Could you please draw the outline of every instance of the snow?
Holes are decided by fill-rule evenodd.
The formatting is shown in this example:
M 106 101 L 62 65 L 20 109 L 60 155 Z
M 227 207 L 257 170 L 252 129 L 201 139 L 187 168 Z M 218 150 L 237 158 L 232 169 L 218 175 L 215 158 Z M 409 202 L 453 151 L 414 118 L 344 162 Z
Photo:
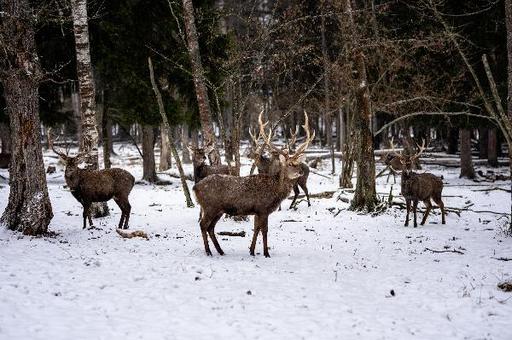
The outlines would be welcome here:
M 63 166 L 48 152 L 45 156 L 46 165 L 55 164 L 59 171 L 48 176 L 50 196 L 55 216 L 50 227 L 58 236 L 34 238 L 0 228 L 0 339 L 202 339 L 211 338 L 258 339 L 412 339 L 511 339 L 512 295 L 496 288 L 498 282 L 512 278 L 512 263 L 494 259 L 512 256 L 512 239 L 502 233 L 506 220 L 496 215 L 463 211 L 461 217 L 449 212 L 446 225 L 441 225 L 439 211 L 435 209 L 424 227 L 403 227 L 406 212 L 393 208 L 378 216 L 365 215 L 347 211 L 348 203 L 337 200 L 338 196 L 350 198 L 351 192 L 337 190 L 338 177 L 331 177 L 327 159 L 318 172 L 331 178 L 310 174 L 309 192 L 336 191 L 332 199 L 312 199 L 312 207 L 301 201 L 297 211 L 287 209 L 291 201 L 283 202 L 283 210 L 271 214 L 269 222 L 269 242 L 271 258 L 263 257 L 260 237 L 255 258 L 250 256 L 248 249 L 252 235 L 252 221 L 238 222 L 223 217 L 215 231 L 247 231 L 247 237 L 218 237 L 226 256 L 215 254 L 212 258 L 205 255 L 198 225 L 199 207 L 187 210 L 179 180 L 174 178 L 169 186 L 136 185 L 130 197 L 132 208 L 130 228 L 146 231 L 151 239 L 122 239 L 115 231 L 121 212 L 114 202 L 110 202 L 111 216 L 94 220 L 98 229 L 83 231 L 80 205 L 64 187 Z M 458 169 L 427 167 L 431 172 L 444 176 L 446 206 L 459 208 L 471 205 L 472 210 L 510 211 L 510 195 L 503 191 L 471 191 L 490 187 L 458 178 Z M 142 169 L 136 151 L 128 145 L 115 145 L 120 157 L 113 159 L 114 165 L 128 169 L 140 180 Z M 8 185 L 0 180 L 0 212 L 6 207 L 8 195 Z M 389 193 L 393 180 L 380 177 L 377 190 L 380 194 Z M 436 250 L 454 249 L 464 253 L 433 253 L 425 248 Z M 392 186 L 395 200 L 400 200 L 398 183 Z M 244 158 L 243 174 L 249 172 L 249 161 Z M 491 185 L 508 188 L 508 182 L 496 182 Z M 7 176 L 6 170 L 0 170 L 0 175 Z

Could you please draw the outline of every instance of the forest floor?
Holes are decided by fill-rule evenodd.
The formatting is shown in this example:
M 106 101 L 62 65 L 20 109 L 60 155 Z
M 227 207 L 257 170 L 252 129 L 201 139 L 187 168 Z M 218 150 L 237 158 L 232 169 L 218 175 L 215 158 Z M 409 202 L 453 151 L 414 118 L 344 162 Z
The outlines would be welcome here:
M 512 237 L 505 236 L 506 216 L 476 211 L 510 212 L 510 194 L 504 191 L 475 191 L 497 187 L 509 189 L 509 182 L 480 183 L 459 179 L 457 168 L 426 167 L 430 171 L 445 178 L 444 201 L 447 207 L 475 210 L 448 214 L 446 226 L 441 224 L 439 210 L 435 210 L 424 227 L 404 227 L 405 211 L 395 206 L 376 216 L 355 213 L 347 210 L 351 192 L 338 190 L 338 176 L 331 176 L 327 160 L 317 175 L 310 173 L 309 193 L 335 192 L 332 198 L 313 198 L 311 208 L 303 200 L 296 210 L 288 210 L 289 200 L 283 203 L 283 210 L 271 214 L 269 222 L 270 259 L 263 257 L 259 238 L 256 257 L 250 257 L 248 248 L 252 234 L 252 221 L 238 222 L 223 217 L 215 231 L 246 231 L 247 237 L 218 237 L 226 255 L 205 256 L 198 225 L 199 207 L 186 209 L 179 180 L 165 175 L 159 175 L 173 184 L 162 186 L 136 184 L 131 194 L 132 212 L 129 229 L 146 231 L 150 239 L 123 239 L 115 231 L 120 215 L 118 207 L 110 201 L 111 216 L 94 220 L 98 229 L 83 231 L 80 205 L 64 187 L 63 165 L 57 165 L 57 172 L 48 176 L 49 190 L 55 216 L 49 226 L 56 236 L 39 238 L 27 237 L 4 229 L 0 231 L 0 339 L 227 339 L 512 339 L 512 294 L 497 289 L 498 282 L 512 279 L 512 263 L 499 258 L 512 258 Z M 114 165 L 126 168 L 141 179 L 141 161 L 132 147 L 117 144 Z M 9 191 L 8 184 L 0 179 L 0 212 L 6 207 Z M 382 176 L 378 181 L 378 191 L 386 200 L 392 185 Z M 396 201 L 401 201 L 398 177 L 393 189 Z M 45 155 L 46 165 L 58 163 L 48 151 Z M 244 158 L 243 174 L 249 172 L 249 161 Z M 0 175 L 7 177 L 8 171 L 0 169 Z

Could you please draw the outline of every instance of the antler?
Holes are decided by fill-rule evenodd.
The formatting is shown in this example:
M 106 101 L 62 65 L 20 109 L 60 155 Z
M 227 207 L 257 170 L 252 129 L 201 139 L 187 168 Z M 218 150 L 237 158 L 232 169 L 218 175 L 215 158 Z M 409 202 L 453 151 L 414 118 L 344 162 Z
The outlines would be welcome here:
M 424 151 L 426 147 L 425 144 L 425 139 L 422 139 L 422 143 L 421 148 L 416 142 L 417 148 L 418 146 L 419 151 L 410 158 L 412 158 L 416 159 L 419 158 L 419 157 Z
M 68 153 L 65 154 L 65 153 L 57 151 L 54 146 L 53 143 L 51 136 L 52 130 L 50 127 L 47 132 L 47 135 L 48 143 L 50 147 L 53 151 L 55 153 L 63 159 L 66 160 L 69 158 Z M 58 136 L 57 139 L 59 138 Z
M 390 146 L 392 150 L 392 152 L 400 156 L 402 155 L 402 152 L 397 152 L 395 149 L 393 141 L 394 141 L 394 137 L 392 137 L 390 141 Z
M 259 116 L 258 121 L 260 129 L 260 135 L 264 142 L 264 145 L 268 146 L 273 151 L 283 155 L 287 155 L 288 154 L 287 150 L 282 150 L 274 146 L 271 141 L 273 134 L 272 128 L 269 128 L 269 132 L 268 136 L 265 132 L 265 128 L 267 124 L 268 126 L 268 122 L 263 123 L 263 112 L 262 110 Z
M 292 132 L 292 129 L 290 129 L 290 139 L 288 145 L 288 149 L 292 149 L 296 142 L 296 138 L 298 133 L 298 126 L 295 127 L 295 132 Z
M 306 133 L 306 138 L 304 142 L 298 146 L 298 147 L 295 152 L 290 158 L 294 158 L 295 159 L 301 156 L 304 152 L 312 140 L 314 139 L 315 135 L 315 131 L 311 134 L 309 127 L 309 121 L 308 116 L 306 111 L 304 111 L 305 120 L 305 124 L 302 126 Z

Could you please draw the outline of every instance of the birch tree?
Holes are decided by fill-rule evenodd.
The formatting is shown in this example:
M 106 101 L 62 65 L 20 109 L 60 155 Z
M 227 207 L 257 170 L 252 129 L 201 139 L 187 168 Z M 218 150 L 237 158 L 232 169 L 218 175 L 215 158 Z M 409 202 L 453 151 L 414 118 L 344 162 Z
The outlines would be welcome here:
M 185 30 L 187 39 L 188 51 L 191 63 L 193 79 L 197 100 L 202 130 L 205 144 L 212 143 L 214 146 L 214 150 L 209 154 L 209 158 L 212 165 L 219 165 L 221 160 L 216 144 L 216 140 L 211 119 L 211 113 L 209 99 L 205 79 L 204 70 L 202 65 L 195 21 L 194 9 L 192 0 L 182 0 L 184 21 Z
M 0 80 L 3 84 L 7 110 L 10 119 L 11 139 L 11 159 L 9 173 L 9 179 L 10 191 L 8 204 L 1 218 L 0 223 L 12 230 L 16 230 L 28 235 L 37 235 L 47 232 L 48 226 L 53 216 L 51 204 L 49 199 L 42 155 L 40 137 L 39 104 L 38 84 L 41 73 L 36 49 L 34 27 L 34 16 L 28 0 L 9 0 L 1 2 L 2 15 L 1 13 L 0 39 L 2 43 L 2 56 L 0 60 Z
M 90 52 L 87 7 L 87 0 L 71 0 L 72 7 L 73 25 L 76 53 L 77 72 L 79 87 L 81 117 L 80 152 L 86 154 L 84 160 L 88 169 L 98 170 L 98 134 L 95 110 L 96 110 L 95 95 L 95 91 Z M 100 217 L 108 215 L 108 207 L 106 202 L 92 204 L 93 217 Z

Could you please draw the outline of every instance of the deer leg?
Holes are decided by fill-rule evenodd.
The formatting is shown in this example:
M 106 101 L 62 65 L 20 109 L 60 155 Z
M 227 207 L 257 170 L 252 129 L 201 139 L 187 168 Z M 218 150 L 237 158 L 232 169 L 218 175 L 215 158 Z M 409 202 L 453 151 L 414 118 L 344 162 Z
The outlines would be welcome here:
M 200 226 L 203 240 L 205 249 L 207 256 L 212 256 L 208 241 L 208 228 L 210 224 L 211 220 L 211 218 L 207 215 L 205 214 L 201 217 Z
M 128 229 L 128 223 L 131 211 L 131 206 L 128 200 L 126 200 L 124 215 L 124 229 Z
M 260 219 L 261 225 L 260 223 L 261 232 L 262 230 L 263 242 L 264 256 L 268 258 L 270 257 L 268 250 L 267 238 L 268 226 L 268 216 L 265 216 Z
M 294 195 L 294 197 L 291 204 L 290 205 L 289 209 L 291 209 L 294 205 L 299 194 L 299 189 L 297 184 L 296 183 L 293 187 Z
M 92 226 L 92 223 L 91 218 L 89 214 L 89 210 L 91 205 L 91 203 L 85 202 L 83 202 L 83 229 L 86 229 L 87 219 L 88 217 L 89 219 L 89 225 Z
M 417 210 L 418 200 L 414 200 L 413 203 L 413 210 L 414 224 L 415 229 L 417 226 Z
M 250 254 L 251 256 L 255 256 L 255 248 L 258 235 L 258 234 L 260 231 L 260 224 L 258 215 L 255 215 L 254 220 L 254 231 L 252 240 L 250 248 Z
M 440 207 L 442 215 L 442 224 L 446 224 L 445 217 L 445 209 L 443 201 L 442 202 L 441 197 L 434 197 L 434 202 Z
M 306 185 L 306 183 L 302 183 L 304 184 L 300 184 L 300 186 L 304 192 L 306 196 L 308 204 L 308 207 L 312 206 L 311 205 L 309 195 L 308 189 Z
M 411 205 L 411 201 L 410 199 L 406 199 L 406 209 L 407 211 L 406 216 L 406 220 L 404 226 L 408 226 L 409 224 L 409 216 Z
M 430 211 L 431 211 L 432 205 L 429 197 L 428 199 L 424 201 L 424 203 L 426 206 L 426 210 L 422 220 L 420 224 L 420 225 L 424 225 L 428 216 Z
M 117 198 L 114 198 L 115 203 L 117 204 L 121 211 L 121 216 L 118 227 L 120 229 L 124 228 L 123 227 L 123 222 L 125 218 L 125 211 L 121 203 L 121 200 Z
M 217 251 L 220 255 L 224 255 L 224 251 L 222 250 L 218 241 L 216 237 L 214 229 L 216 224 L 219 220 L 223 214 L 221 213 L 214 218 L 210 224 L 209 228 L 208 229 L 208 233 L 213 242 L 215 247 Z

